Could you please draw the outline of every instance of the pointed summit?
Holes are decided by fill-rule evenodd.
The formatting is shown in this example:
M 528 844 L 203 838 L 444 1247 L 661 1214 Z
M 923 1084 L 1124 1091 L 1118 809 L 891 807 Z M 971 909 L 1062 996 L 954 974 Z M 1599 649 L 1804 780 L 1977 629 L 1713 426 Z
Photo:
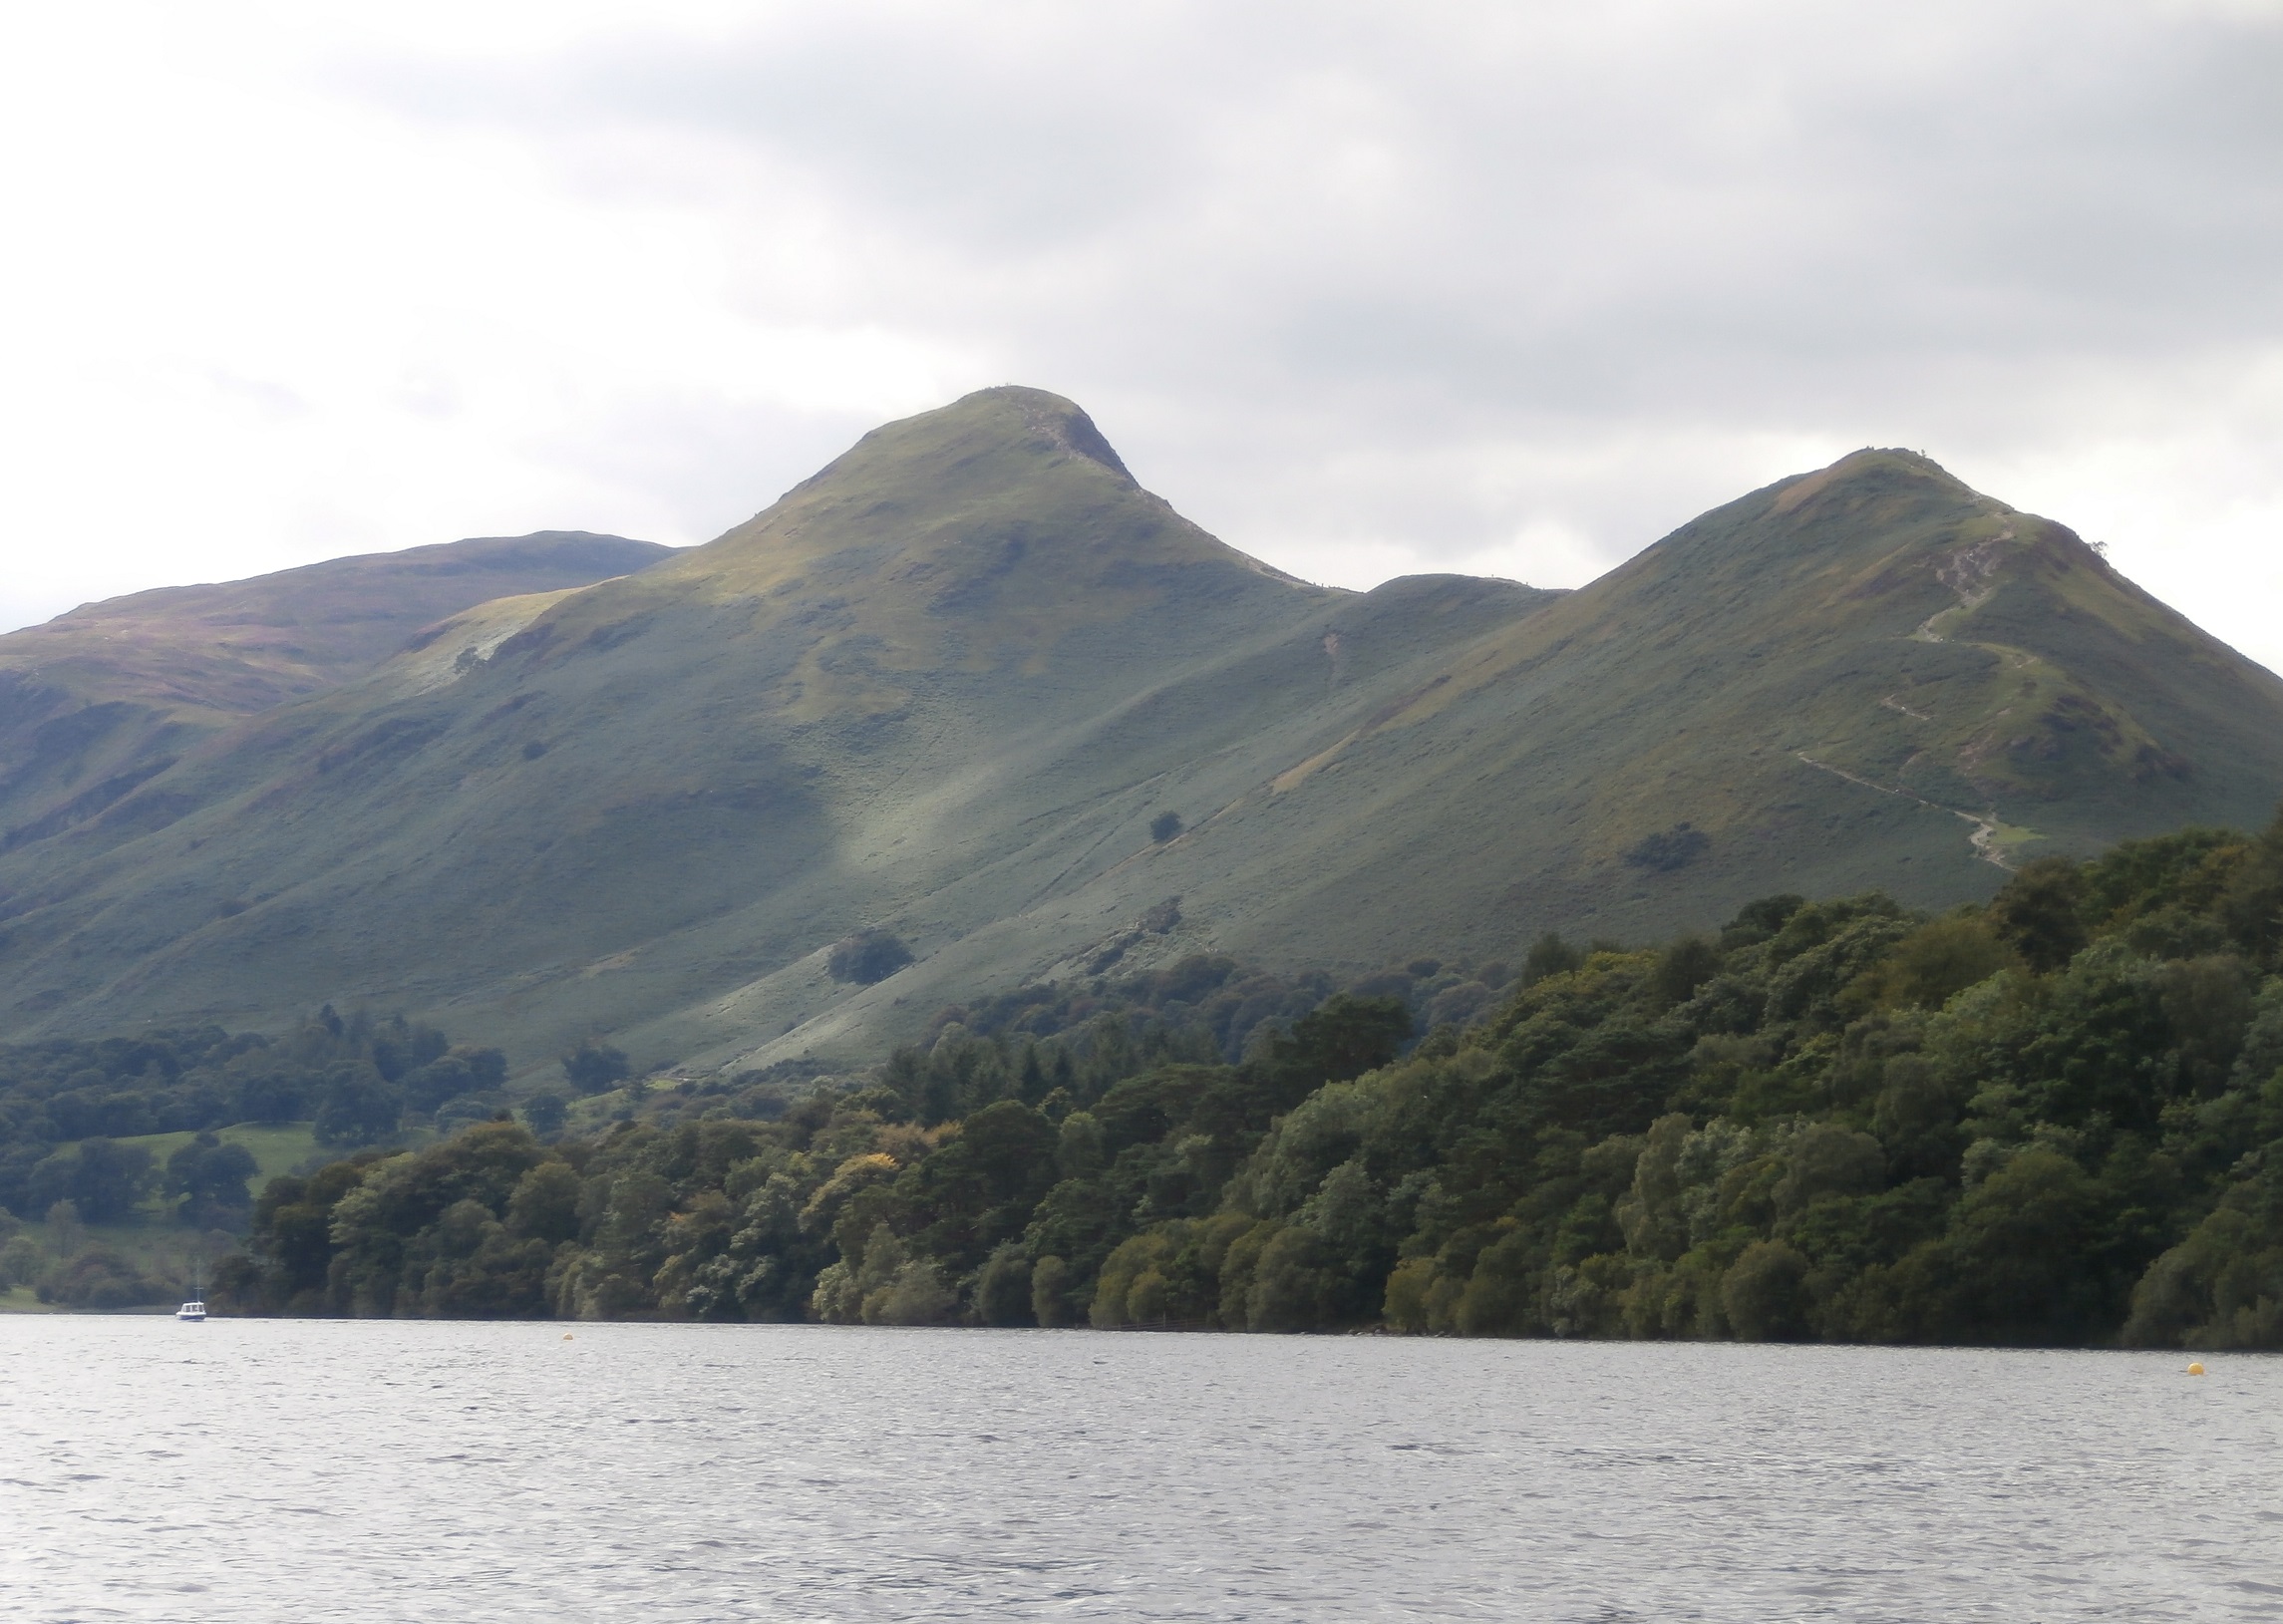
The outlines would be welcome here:
M 944 410 L 955 415 L 964 412 L 977 416 L 1007 412 L 1018 413 L 1024 430 L 1061 450 L 1090 458 L 1131 481 L 1132 477 L 1120 457 L 1084 410 L 1065 398 L 1041 390 L 1017 385 L 1001 385 L 972 393 Z
M 674 604 L 748 597 L 763 603 L 762 618 L 799 632 L 833 669 L 935 669 L 948 662 L 1011 660 L 1040 670 L 1075 631 L 1159 612 L 1193 615 L 1199 605 L 1231 606 L 1257 599 L 1254 611 L 1278 616 L 1327 595 L 1228 547 L 1139 486 L 1089 416 L 1070 400 L 1030 387 L 998 386 L 874 430 L 768 509 L 653 573 L 565 601 L 542 617 L 518 647 L 546 643 L 555 659 Z M 813 679 L 803 689 L 811 696 L 836 685 Z
M 1072 401 L 1043 390 L 1003 384 L 972 393 L 948 405 L 868 431 L 849 451 L 790 491 L 787 499 L 833 484 L 866 483 L 892 470 L 892 478 L 939 480 L 981 460 L 1009 476 L 1073 458 L 1084 459 L 1132 486 L 1134 477 L 1087 413 Z
M 1897 448 L 1863 448 L 1845 455 L 1823 469 L 1779 482 L 1774 487 L 1778 511 L 1793 511 L 1810 497 L 1829 488 L 1854 489 L 1888 488 L 1915 481 L 1928 481 L 1949 491 L 1972 493 L 1965 485 L 1936 462 L 1919 453 Z

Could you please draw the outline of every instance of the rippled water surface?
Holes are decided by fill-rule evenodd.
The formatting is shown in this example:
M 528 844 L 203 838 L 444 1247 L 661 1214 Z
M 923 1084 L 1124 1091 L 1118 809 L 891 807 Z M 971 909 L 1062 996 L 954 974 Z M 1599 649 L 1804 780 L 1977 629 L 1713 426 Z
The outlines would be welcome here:
M 404 1324 L 55 1317 L 0 1320 L 0 1616 L 43 1621 L 1107 1619 L 2208 1620 L 2283 1619 L 2283 1360 L 2213 1358 L 2199 1380 L 2174 1356 L 659 1326 Z

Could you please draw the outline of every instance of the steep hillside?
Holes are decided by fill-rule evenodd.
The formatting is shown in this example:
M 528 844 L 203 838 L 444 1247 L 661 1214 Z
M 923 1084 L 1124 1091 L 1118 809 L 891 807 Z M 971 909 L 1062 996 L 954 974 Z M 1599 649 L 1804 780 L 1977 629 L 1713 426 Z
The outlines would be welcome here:
M 1320 690 L 1326 656 L 1250 678 L 1250 689 L 1150 740 L 1157 767 L 1094 741 L 1169 671 L 1202 670 L 1274 648 L 1339 596 L 1282 577 L 1206 536 L 1135 485 L 1080 412 L 1052 397 L 1010 389 L 879 431 L 748 525 L 654 569 L 554 599 L 490 605 L 356 684 L 265 716 L 184 759 L 98 817 L 0 858 L 7 962 L 24 962 L 37 982 L 12 989 L 20 1016 L 54 1010 L 63 1024 L 114 1022 L 159 1004 L 259 1020 L 327 998 L 426 1007 L 469 1001 L 512 1032 L 616 1028 L 743 985 L 877 919 L 927 942 L 1023 907 L 1088 872 L 1086 854 L 1155 812 L 1146 781 L 1197 751 L 1235 750 L 1279 709 L 1278 682 Z
M 744 1057 L 766 1061 L 859 1045 L 876 1033 L 908 1030 L 897 1009 L 933 1008 L 1030 974 L 1074 974 L 1122 944 L 1149 963 L 1206 945 L 1273 962 L 1386 963 L 1420 952 L 1501 957 L 1544 928 L 1637 941 L 1719 921 L 1755 895 L 1882 890 L 1929 907 L 1988 894 L 2020 856 L 2091 851 L 2110 841 L 2197 823 L 2260 825 L 2283 793 L 2283 683 L 2133 588 L 2065 528 L 1977 494 L 1921 457 L 1868 450 L 1706 514 L 1591 585 L 1489 629 L 1437 643 L 1367 688 L 1287 710 L 1243 755 L 1191 761 L 1159 787 L 1192 826 L 1168 846 L 1142 849 L 1086 884 L 948 945 L 934 957 L 812 1018 L 783 981 L 757 986 L 721 1020 L 683 1015 L 655 1033 L 659 1048 L 729 1053 L 748 1008 L 804 1013 L 802 1025 Z M 1171 894 L 1187 917 L 1176 932 L 1086 935 L 1090 926 L 1131 923 Z M 1351 621 L 1424 585 L 1398 581 L 1341 608 Z M 1177 681 L 1152 702 L 1179 711 L 1179 694 L 1212 692 L 1210 677 Z
M 1876 883 L 1912 903 L 1935 904 L 1992 889 L 2013 853 L 2074 852 L 2191 822 L 2260 823 L 2283 789 L 2283 685 L 2124 582 L 2067 529 L 1974 493 L 1922 458 L 1866 451 L 1709 513 L 1549 610 L 1458 651 L 1433 682 L 1221 812 L 1230 824 L 1273 828 L 1289 859 L 1242 909 L 1231 945 L 1279 953 L 1361 915 L 1389 921 L 1374 957 L 1403 946 L 1413 917 L 1458 921 L 1463 946 L 1517 914 L 1635 938 L 1772 890 L 1840 891 Z M 1359 852 L 1358 828 L 1404 833 Z
M 672 551 L 656 544 L 582 532 L 542 532 L 522 537 L 486 538 L 334 560 L 229 583 L 158 589 L 83 606 L 44 624 L 0 635 L 0 849 L 40 838 L 92 816 L 175 761 L 190 743 L 251 715 L 336 686 L 381 664 L 429 624 L 492 598 L 578 586 L 645 567 Z
M 1140 487 L 1076 406 L 1008 387 L 879 430 L 751 522 L 636 576 L 475 607 L 363 677 L 213 738 L 98 814 L 0 854 L 0 1029 L 87 1032 L 157 1016 L 273 1024 L 324 999 L 425 1013 L 533 1065 L 583 1032 L 611 1032 L 643 1061 L 720 1065 L 875 1047 L 978 991 L 1223 946 L 1272 963 L 1384 963 L 1414 952 L 1504 954 L 1543 928 L 1644 939 L 1724 917 L 1754 894 L 1886 888 L 1915 904 L 1986 894 L 2016 851 L 2075 850 L 2191 821 L 2261 822 L 2283 787 L 2283 684 L 2147 599 L 2062 528 L 1979 495 L 1907 453 L 1865 452 L 1715 510 L 1574 594 L 1449 576 L 1400 580 L 1363 595 L 1309 587 L 1219 544 Z M 865 926 L 900 934 L 919 961 L 869 989 L 832 982 L 825 949 Z

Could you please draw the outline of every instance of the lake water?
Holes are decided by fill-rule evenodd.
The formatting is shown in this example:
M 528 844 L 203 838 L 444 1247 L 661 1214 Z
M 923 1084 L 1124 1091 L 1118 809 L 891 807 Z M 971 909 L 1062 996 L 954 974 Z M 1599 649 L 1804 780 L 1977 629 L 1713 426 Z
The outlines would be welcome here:
M 2197 1380 L 2181 1356 L 626 1325 L 449 1324 L 0 1318 L 0 1615 L 17 1621 L 270 1621 L 1105 1619 L 1134 1620 L 2218 1620 L 2283 1618 L 2283 1360 L 2215 1357 Z

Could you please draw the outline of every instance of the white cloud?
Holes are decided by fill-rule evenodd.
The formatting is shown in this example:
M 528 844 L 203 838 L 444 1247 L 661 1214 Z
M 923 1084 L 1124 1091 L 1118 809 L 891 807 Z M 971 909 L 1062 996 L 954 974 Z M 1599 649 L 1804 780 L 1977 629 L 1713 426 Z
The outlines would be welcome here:
M 1008 379 L 1058 389 L 1086 403 L 1142 478 L 1206 525 L 1296 573 L 1355 584 L 1407 569 L 1462 568 L 1574 584 L 1708 505 L 1865 443 L 1918 446 L 1991 491 L 2110 541 L 2117 562 L 2246 651 L 2283 665 L 2276 566 L 2283 240 L 2283 8 L 2262 4 L 1955 3 L 1873 9 L 1767 0 L 1714 4 L 1310 3 L 843 3 L 56 10 L 2 67 L 9 218 L 37 247 L 0 270 L 0 325 L 20 387 L 0 413 L 14 534 L 0 612 L 17 619 L 159 579 L 231 574 L 346 550 L 555 524 L 700 540 L 773 497 L 872 422 Z

